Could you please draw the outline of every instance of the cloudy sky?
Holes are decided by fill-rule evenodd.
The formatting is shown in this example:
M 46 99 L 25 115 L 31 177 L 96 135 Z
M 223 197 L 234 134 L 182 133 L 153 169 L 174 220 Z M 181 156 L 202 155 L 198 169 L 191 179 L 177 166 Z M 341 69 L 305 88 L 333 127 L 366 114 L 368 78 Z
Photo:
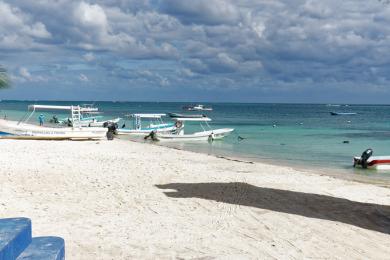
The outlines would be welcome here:
M 390 103 L 390 0 L 192 0 L 111 0 L 89 1 L 54 0 L 0 0 L 0 64 L 7 69 L 14 87 L 0 93 L 2 99 L 120 100 L 141 101 L 219 101 L 262 102 Z

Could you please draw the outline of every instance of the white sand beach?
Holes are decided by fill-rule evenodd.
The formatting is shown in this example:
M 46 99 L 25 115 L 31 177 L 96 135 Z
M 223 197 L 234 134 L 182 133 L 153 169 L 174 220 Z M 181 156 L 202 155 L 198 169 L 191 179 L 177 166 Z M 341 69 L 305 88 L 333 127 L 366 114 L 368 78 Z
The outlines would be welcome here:
M 30 141 L 0 140 L 0 217 L 27 217 L 32 219 L 34 236 L 50 235 L 61 236 L 66 240 L 66 259 L 275 259 L 390 259 L 390 192 L 389 188 L 300 171 L 285 167 L 262 164 L 237 162 L 206 155 L 122 140 L 81 142 L 67 141 Z

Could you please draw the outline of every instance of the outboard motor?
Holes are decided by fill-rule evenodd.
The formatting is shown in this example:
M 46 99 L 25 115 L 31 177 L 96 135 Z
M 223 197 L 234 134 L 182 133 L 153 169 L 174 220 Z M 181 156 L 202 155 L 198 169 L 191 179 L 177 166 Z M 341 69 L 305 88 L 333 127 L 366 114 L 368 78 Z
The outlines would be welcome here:
M 108 130 L 106 134 L 107 140 L 112 140 L 114 139 L 114 135 L 118 133 L 117 132 L 116 129 L 117 131 L 118 125 L 116 123 L 110 122 L 104 122 L 103 127 L 107 128 Z
M 373 152 L 374 151 L 370 148 L 366 150 L 362 153 L 362 154 L 360 158 L 355 158 L 354 161 L 354 168 L 357 165 L 361 165 L 363 169 L 367 169 L 368 165 L 367 160 L 372 156 Z
M 366 150 L 362 153 L 361 158 L 361 162 L 362 168 L 366 169 L 367 167 L 367 160 L 372 156 L 373 152 L 374 151 L 370 148 Z

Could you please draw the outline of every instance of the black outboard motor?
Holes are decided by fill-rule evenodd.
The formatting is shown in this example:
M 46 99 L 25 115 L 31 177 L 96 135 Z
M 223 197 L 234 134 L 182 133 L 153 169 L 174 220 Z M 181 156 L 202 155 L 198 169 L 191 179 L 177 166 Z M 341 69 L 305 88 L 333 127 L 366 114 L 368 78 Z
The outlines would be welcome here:
M 114 139 L 114 135 L 118 133 L 117 132 L 118 127 L 117 123 L 109 122 L 104 122 L 103 127 L 107 128 L 108 130 L 106 134 L 107 140 L 112 140 Z
M 361 165 L 363 169 L 367 169 L 368 165 L 367 160 L 372 156 L 373 152 L 374 151 L 370 148 L 366 150 L 362 153 L 362 154 L 360 158 L 356 159 L 355 157 L 354 162 L 354 168 L 357 165 Z
M 362 153 L 361 158 L 361 162 L 362 168 L 366 169 L 367 167 L 367 160 L 372 156 L 373 152 L 374 151 L 370 148 L 366 150 Z

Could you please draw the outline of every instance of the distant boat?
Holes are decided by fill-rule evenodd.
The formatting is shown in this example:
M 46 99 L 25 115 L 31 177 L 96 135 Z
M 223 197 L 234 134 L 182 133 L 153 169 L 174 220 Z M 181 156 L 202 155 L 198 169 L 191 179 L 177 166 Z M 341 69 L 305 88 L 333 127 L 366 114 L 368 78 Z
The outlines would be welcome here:
M 352 112 L 330 112 L 330 114 L 335 116 L 340 115 L 355 115 L 358 113 Z
M 201 118 L 206 117 L 206 115 L 200 114 L 186 114 L 172 113 L 168 113 L 168 115 L 172 118 Z
M 204 105 L 198 104 L 199 105 L 191 106 L 187 106 L 183 107 L 184 110 L 193 111 L 210 111 L 214 110 L 210 107 L 205 107 Z

